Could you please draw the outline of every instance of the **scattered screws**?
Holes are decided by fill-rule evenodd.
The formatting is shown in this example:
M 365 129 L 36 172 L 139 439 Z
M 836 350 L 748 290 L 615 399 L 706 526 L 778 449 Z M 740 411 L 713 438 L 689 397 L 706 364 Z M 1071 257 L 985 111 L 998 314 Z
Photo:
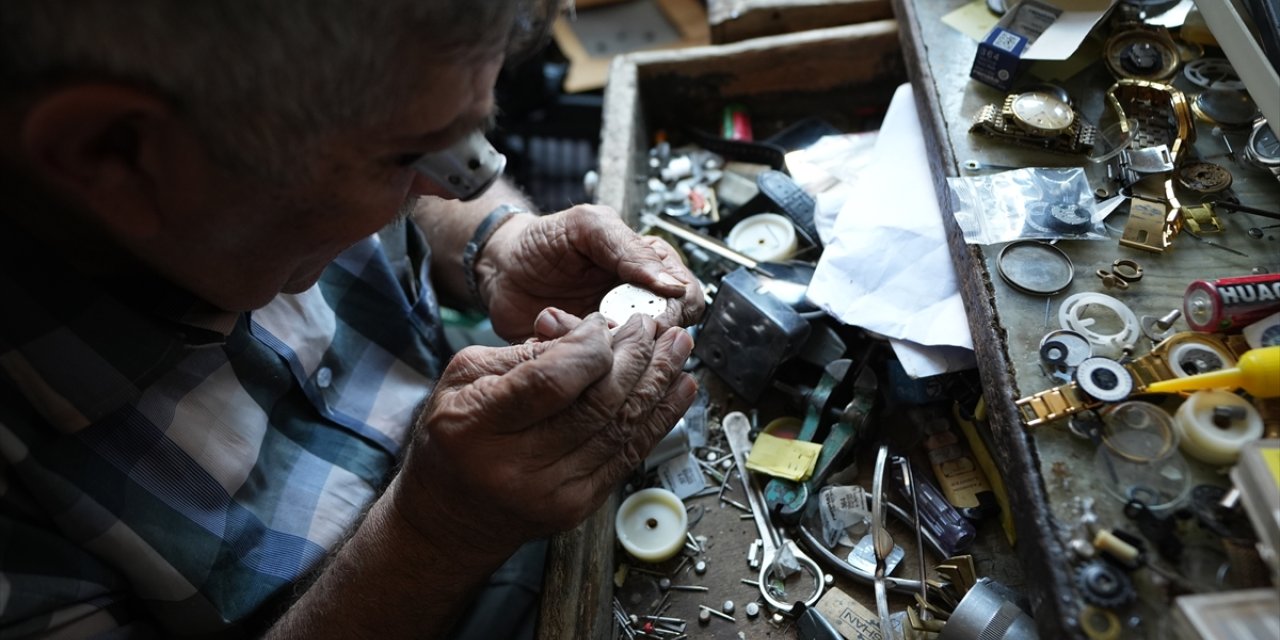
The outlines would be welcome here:
M 698 575 L 702 575 L 706 573 L 707 569 L 707 565 L 705 561 L 699 560 L 694 564 L 694 570 Z
M 671 580 L 668 578 L 664 577 L 660 578 L 658 584 L 661 591 L 667 591 L 673 586 Z
M 785 620 L 781 614 L 775 613 L 771 619 L 774 625 L 781 625 Z
M 699 611 L 698 618 L 700 624 L 705 624 L 709 623 L 710 619 L 710 613 L 708 609 L 704 609 Z
M 722 606 L 722 611 L 727 614 L 732 614 L 735 609 L 735 603 L 731 600 L 726 600 Z
M 724 619 L 732 622 L 736 622 L 736 619 L 732 616 L 713 609 L 704 605 L 699 605 L 700 610 Z M 700 617 L 701 619 L 701 612 Z
M 720 500 L 733 506 L 738 509 L 747 513 L 751 513 L 751 509 L 745 505 L 732 499 L 727 497 L 721 496 Z
M 755 602 L 751 602 L 746 605 L 745 609 L 746 615 L 750 618 L 756 618 L 760 611 L 759 605 Z
M 704 592 L 708 591 L 708 587 L 704 586 L 696 585 L 676 585 L 672 584 L 674 585 L 670 585 L 670 589 L 674 590 L 683 591 L 693 591 Z
M 741 579 L 740 582 L 759 589 L 759 582 L 754 580 L 745 579 Z

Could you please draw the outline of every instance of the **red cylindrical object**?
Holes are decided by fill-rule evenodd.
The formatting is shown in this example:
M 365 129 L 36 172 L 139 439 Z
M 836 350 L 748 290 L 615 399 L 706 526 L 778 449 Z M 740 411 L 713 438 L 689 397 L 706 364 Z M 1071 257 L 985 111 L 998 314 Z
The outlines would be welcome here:
M 1183 305 L 1184 317 L 1189 326 L 1196 331 L 1232 333 L 1238 332 L 1251 323 L 1280 310 L 1280 274 L 1261 274 L 1212 280 L 1198 280 L 1191 283 L 1185 292 Z

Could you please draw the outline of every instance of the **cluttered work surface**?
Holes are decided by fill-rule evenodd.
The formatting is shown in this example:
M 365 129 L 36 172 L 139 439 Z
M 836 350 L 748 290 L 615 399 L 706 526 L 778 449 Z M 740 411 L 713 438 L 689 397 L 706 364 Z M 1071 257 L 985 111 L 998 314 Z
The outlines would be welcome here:
M 985 12 L 983 3 L 896 3 L 909 65 L 935 164 L 938 192 L 950 219 L 953 256 L 960 272 L 1001 466 L 1027 473 L 1010 497 L 1021 517 L 1019 553 L 1040 587 L 1030 592 L 1042 636 L 1234 638 L 1277 637 L 1274 556 L 1258 558 L 1257 533 L 1231 491 L 1261 488 L 1273 507 L 1277 472 L 1256 476 L 1261 461 L 1275 459 L 1275 441 L 1256 449 L 1258 437 L 1277 438 L 1276 388 L 1191 395 L 1142 394 L 1158 380 L 1233 366 L 1242 352 L 1274 343 L 1276 272 L 1280 272 L 1278 146 L 1237 74 L 1213 42 L 1201 16 L 1184 3 L 1168 14 L 1143 19 L 1122 3 L 1110 12 L 1066 61 L 1023 62 L 1005 90 L 970 77 L 990 21 L 973 29 L 970 19 Z M 1109 216 L 1048 216 L 1058 229 L 1099 239 L 1025 243 L 1038 211 L 1028 210 L 1022 228 L 1006 224 L 973 225 L 965 192 L 986 194 L 986 212 L 1003 207 L 999 189 L 981 191 L 977 183 L 1029 186 L 1052 198 L 1062 171 L 1007 172 L 1020 167 L 1083 168 L 1094 205 L 1121 194 L 1119 209 Z M 1021 95 L 1029 102 L 1064 88 L 1073 105 L 1066 108 L 1097 129 L 1092 149 L 1071 148 L 1077 137 L 1002 139 L 999 121 Z M 1259 106 L 1279 95 L 1272 66 L 1270 83 L 1257 88 Z M 1275 521 L 1262 529 L 1263 542 L 1274 546 Z M 993 233 L 985 242 L 965 244 L 962 235 Z M 1162 153 L 1160 164 L 1142 167 L 1141 156 Z M 1122 134 L 1115 101 L 1133 130 Z M 1120 550 L 1109 547 L 1112 534 L 1129 540 Z M 1062 143 L 1055 154 L 1029 148 Z M 1234 630 L 1222 632 L 1222 615 L 1232 620 Z M 1264 365 L 1280 365 L 1273 350 Z
M 968 132 L 975 115 L 1005 94 L 967 79 L 978 43 L 940 21 L 956 3 L 898 7 L 901 24 L 885 21 L 682 51 L 629 56 L 614 64 L 607 96 L 599 200 L 680 249 L 712 298 L 693 353 L 705 394 L 623 491 L 579 529 L 553 539 L 539 638 L 777 638 L 812 637 L 881 638 L 881 628 L 901 629 L 902 637 L 976 638 L 1075 637 L 1172 637 L 1173 596 L 1216 593 L 1267 581 L 1242 510 L 1217 508 L 1232 483 L 1216 466 L 1179 453 L 1172 418 L 1164 431 L 1095 411 L 1094 423 L 1057 417 L 1061 397 L 1102 410 L 1126 372 L 1151 349 L 1151 339 L 1107 340 L 1128 327 L 1094 315 L 1117 306 L 1094 297 L 1079 305 L 1081 343 L 1060 334 L 1043 349 L 1063 301 L 1075 293 L 1107 294 L 1150 321 L 1148 331 L 1186 333 L 1185 321 L 1170 318 L 1190 281 L 1280 270 L 1265 218 L 1219 212 L 1217 233 L 1202 219 L 1196 237 L 1145 226 L 1141 242 L 1173 241 L 1156 252 L 1122 245 L 1129 202 L 1108 216 L 1109 194 L 1133 189 L 1108 182 L 1104 162 L 1076 174 L 1060 170 L 1089 164 L 1079 156 L 1020 149 Z M 966 242 L 942 176 L 995 176 L 1018 167 L 1054 167 L 983 186 L 956 185 L 990 206 L 1011 189 L 1030 202 L 1069 198 L 1070 205 L 1023 215 L 1016 238 Z M 1087 119 L 1104 126 L 1105 90 L 1116 81 L 1097 60 L 1061 84 Z M 1243 337 L 1177 346 L 1172 362 L 1186 373 L 1235 363 Z M 1237 205 L 1280 203 L 1280 186 L 1270 175 L 1229 162 Z M 1067 385 L 1080 348 L 1092 351 L 1090 337 L 1101 341 L 1088 393 Z M 1234 435 L 1239 403 L 1215 401 L 1208 411 Z M 1116 475 L 1159 479 L 1156 493 L 1137 493 Z M 1221 154 L 1210 131 L 1184 157 Z M 970 232 L 1007 233 L 1012 213 L 1002 223 L 968 225 Z M 1018 400 L 1059 386 L 1066 389 L 1039 403 Z M 1157 450 L 1145 450 L 1144 428 L 1159 433 Z M 1065 229 L 1081 239 L 1034 241 Z M 1230 131 L 1235 149 L 1247 141 Z

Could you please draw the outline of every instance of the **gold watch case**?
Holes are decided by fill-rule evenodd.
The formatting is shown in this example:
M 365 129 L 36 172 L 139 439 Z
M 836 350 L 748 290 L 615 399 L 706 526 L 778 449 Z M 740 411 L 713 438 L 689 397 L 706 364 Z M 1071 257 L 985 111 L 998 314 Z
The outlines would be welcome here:
M 1104 58 L 1109 69 L 1115 77 L 1119 78 L 1165 82 L 1171 80 L 1176 74 L 1181 63 L 1182 54 L 1166 28 L 1141 25 L 1135 25 L 1130 28 L 1118 31 L 1109 37 L 1104 46 Z

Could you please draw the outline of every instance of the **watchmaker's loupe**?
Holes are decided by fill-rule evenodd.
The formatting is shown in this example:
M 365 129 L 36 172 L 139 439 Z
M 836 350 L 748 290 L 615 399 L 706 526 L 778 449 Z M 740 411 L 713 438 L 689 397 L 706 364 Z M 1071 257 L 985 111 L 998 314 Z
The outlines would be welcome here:
M 481 131 L 476 130 L 444 150 L 425 155 L 412 165 L 414 169 L 449 192 L 449 197 L 464 201 L 474 199 L 484 192 L 501 176 L 507 159 L 492 146 Z

